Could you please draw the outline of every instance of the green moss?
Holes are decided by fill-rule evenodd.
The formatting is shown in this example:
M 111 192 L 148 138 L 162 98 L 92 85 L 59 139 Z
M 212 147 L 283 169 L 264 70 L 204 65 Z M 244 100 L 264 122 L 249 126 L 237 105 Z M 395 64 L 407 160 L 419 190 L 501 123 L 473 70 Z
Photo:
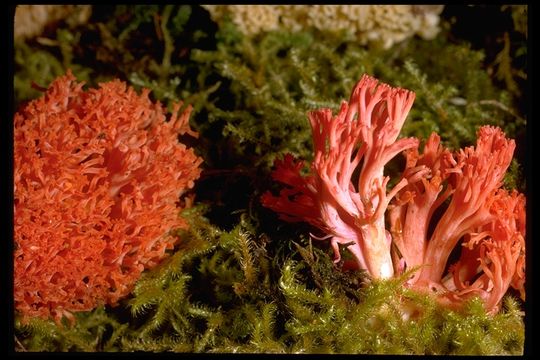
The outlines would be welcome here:
M 22 103 L 41 96 L 42 92 L 38 87 L 45 88 L 58 76 L 65 74 L 66 68 L 62 60 L 49 51 L 46 47 L 36 46 L 32 46 L 22 41 L 15 43 L 14 64 L 17 71 L 14 80 L 14 95 L 16 102 L 16 108 Z M 88 71 L 79 68 L 78 75 L 82 80 L 87 77 Z M 60 31 L 58 33 L 66 33 Z
M 207 166 L 194 190 L 198 205 L 182 214 L 190 222 L 190 229 L 179 234 L 182 240 L 165 262 L 142 276 L 130 296 L 114 308 L 101 308 L 75 315 L 75 325 L 58 326 L 51 321 L 36 319 L 27 324 L 16 323 L 17 351 L 134 351 L 413 354 L 519 354 L 523 352 L 524 330 L 521 305 L 508 294 L 498 315 L 487 315 L 476 299 L 460 313 L 440 307 L 430 296 L 416 293 L 402 285 L 406 277 L 383 282 L 368 282 L 360 271 L 344 271 L 332 261 L 332 252 L 324 242 L 311 243 L 307 224 L 284 224 L 259 204 L 260 195 L 274 184 L 269 175 L 274 159 L 288 152 L 308 160 L 312 157 L 311 132 L 305 112 L 324 106 L 336 110 L 363 73 L 369 73 L 390 84 L 414 90 L 417 98 L 401 135 L 425 138 L 435 130 L 447 145 L 455 149 L 474 144 L 478 127 L 487 124 L 501 126 L 510 137 L 522 138 L 527 117 L 519 107 L 520 92 L 498 72 L 489 72 L 484 51 L 474 49 L 467 41 L 451 38 L 448 27 L 433 41 L 412 39 L 389 50 L 362 48 L 347 33 L 295 32 L 274 31 L 247 38 L 228 21 L 219 29 L 199 6 L 138 5 L 97 7 L 89 24 L 73 29 L 59 27 L 53 40 L 15 44 L 15 101 L 17 105 L 42 93 L 31 86 L 32 81 L 43 87 L 70 67 L 78 78 L 91 84 L 117 77 L 138 88 L 149 87 L 154 98 L 166 104 L 181 100 L 194 106 L 191 124 L 199 133 L 196 148 Z M 497 64 L 502 74 L 510 71 L 515 81 L 518 74 L 514 59 L 519 47 L 511 41 Z M 505 187 L 525 190 L 521 157 L 515 159 L 505 180 Z M 520 8 L 512 8 L 518 32 L 523 30 Z M 397 162 L 388 168 L 389 175 L 399 175 L 402 166 Z M 402 317 L 405 310 L 411 318 Z
M 519 304 L 510 296 L 505 299 L 504 308 L 495 316 L 486 315 L 480 300 L 472 300 L 462 313 L 451 311 L 437 304 L 431 297 L 416 293 L 402 285 L 409 273 L 397 279 L 367 283 L 359 282 L 359 273 L 338 271 L 326 252 L 311 245 L 296 245 L 296 250 L 286 256 L 276 255 L 285 244 L 270 244 L 264 236 L 254 234 L 252 224 L 244 220 L 229 232 L 216 229 L 201 214 L 201 208 L 194 208 L 187 215 L 192 229 L 182 233 L 182 242 L 170 258 L 154 270 L 145 274 L 138 282 L 132 296 L 123 305 L 129 312 L 100 308 L 90 312 L 76 314 L 76 323 L 72 328 L 67 322 L 60 327 L 49 321 L 34 319 L 27 325 L 17 324 L 16 336 L 24 349 L 31 351 L 134 351 L 313 353 L 454 354 L 520 354 L 523 350 L 524 332 Z
M 82 351 L 86 352 L 93 351 L 119 351 L 119 339 L 128 333 L 128 324 L 122 324 L 118 320 L 102 307 L 100 307 L 90 312 L 80 313 L 76 315 L 76 321 L 72 327 L 66 320 L 62 325 L 57 325 L 52 320 L 33 319 L 27 324 L 22 324 L 16 318 L 15 327 L 15 335 L 18 345 L 15 350 L 20 351 L 42 352 L 44 351 L 51 352 Z

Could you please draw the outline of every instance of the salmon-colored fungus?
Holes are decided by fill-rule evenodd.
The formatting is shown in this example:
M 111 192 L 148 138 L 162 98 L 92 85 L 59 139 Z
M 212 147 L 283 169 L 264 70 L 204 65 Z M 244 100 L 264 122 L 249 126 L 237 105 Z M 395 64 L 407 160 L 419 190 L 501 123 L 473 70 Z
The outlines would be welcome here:
M 266 192 L 261 201 L 264 205 L 280 213 L 282 218 L 295 217 L 308 213 L 312 215 L 304 218 L 327 234 L 324 238 L 331 239 L 336 262 L 340 260 L 339 244 L 345 245 L 354 256 L 359 267 L 366 270 L 373 276 L 379 278 L 390 278 L 394 273 L 390 251 L 389 233 L 385 229 L 385 211 L 394 194 L 406 184 L 406 180 L 397 184 L 390 192 L 385 191 L 389 178 L 383 175 L 384 165 L 402 151 L 417 146 L 418 140 L 413 138 L 396 139 L 416 96 L 412 92 L 380 83 L 375 78 L 364 75 L 353 91 L 349 102 L 343 101 L 339 113 L 333 117 L 331 109 L 319 109 L 309 114 L 313 137 L 315 156 L 311 168 L 312 175 L 303 178 L 298 174 L 299 164 L 293 165 L 292 157 L 286 157 L 284 162 L 276 162 L 277 168 L 274 174 L 275 179 L 293 188 L 282 191 L 278 198 Z M 361 168 L 356 186 L 351 182 L 357 166 Z M 295 205 L 291 205 L 290 195 Z
M 519 291 L 524 299 L 525 263 L 525 197 L 516 191 L 510 193 L 501 188 L 504 175 L 512 159 L 515 144 L 500 128 L 485 126 L 479 129 L 476 147 L 469 147 L 454 153 L 442 146 L 439 136 L 434 133 L 428 138 L 421 155 L 419 151 L 419 139 L 397 137 L 415 98 L 415 93 L 378 82 L 375 78 L 364 75 L 354 88 L 349 102 L 343 101 L 339 113 L 333 117 L 331 109 L 319 109 L 308 114 L 313 134 L 314 158 L 308 175 L 302 175 L 303 162 L 286 153 L 283 160 L 276 160 L 273 179 L 286 185 L 277 196 L 267 191 L 260 199 L 263 205 L 277 212 L 283 221 L 306 221 L 324 233 L 314 239 L 331 241 L 336 263 L 340 261 L 339 244 L 351 251 L 358 267 L 374 278 L 387 278 L 414 269 L 407 285 L 422 291 L 434 292 L 441 303 L 457 308 L 473 295 L 479 295 L 489 311 L 494 312 L 510 286 Z M 406 160 L 402 177 L 391 190 L 386 189 L 390 178 L 384 175 L 384 166 L 399 153 L 403 153 Z M 456 256 L 451 256 L 458 245 L 457 263 L 449 264 Z
M 42 97 L 27 104 L 14 116 L 14 296 L 16 309 L 26 320 L 31 317 L 51 317 L 59 321 L 65 316 L 73 321 L 73 312 L 90 310 L 102 304 L 116 305 L 121 298 L 129 294 L 142 272 L 157 265 L 180 239 L 170 230 L 188 227 L 178 213 L 192 202 L 190 197 L 181 198 L 199 176 L 202 159 L 177 139 L 182 134 L 198 135 L 189 128 L 190 105 L 180 114 L 181 103 L 176 103 L 169 117 L 163 106 L 149 100 L 149 90 L 144 89 L 139 96 L 135 90 L 118 80 L 100 84 L 100 88 L 85 90 L 69 71 L 51 84 Z
M 390 212 L 391 232 L 396 245 L 403 257 L 403 262 L 406 268 L 422 265 L 420 269 L 408 282 L 416 288 L 435 290 L 448 305 L 458 305 L 470 295 L 475 294 L 482 296 L 488 310 L 494 311 L 511 283 L 524 297 L 525 211 L 525 197 L 515 191 L 510 194 L 501 188 L 504 175 L 511 161 L 515 145 L 514 140 L 507 139 L 501 129 L 484 125 L 478 131 L 477 147 L 468 147 L 453 154 L 439 145 L 438 135 L 433 134 L 427 142 L 422 156 L 407 154 L 408 159 L 404 176 L 421 163 L 430 170 L 419 182 L 407 186 L 398 194 Z M 453 264 L 448 264 L 450 255 L 459 243 L 461 248 L 460 260 Z M 446 206 L 438 218 L 433 217 L 434 212 L 447 200 Z M 442 180 L 447 180 L 444 192 Z M 419 159 L 415 165 L 414 156 Z M 450 273 L 445 275 L 446 268 Z

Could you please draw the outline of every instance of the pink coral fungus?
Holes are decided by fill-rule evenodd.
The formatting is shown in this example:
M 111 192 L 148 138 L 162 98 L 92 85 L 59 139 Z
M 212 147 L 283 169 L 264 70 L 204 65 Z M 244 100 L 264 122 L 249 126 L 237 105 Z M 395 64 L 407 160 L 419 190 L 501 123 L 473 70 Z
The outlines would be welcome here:
M 479 128 L 477 145 L 454 153 L 442 146 L 438 135 L 434 133 L 428 139 L 421 155 L 418 150 L 419 140 L 415 138 L 396 139 L 415 98 L 415 93 L 381 83 L 365 74 L 354 89 L 349 102 L 343 101 L 339 113 L 334 117 L 330 109 L 321 109 L 308 114 L 312 129 L 315 156 L 308 176 L 301 175 L 303 164 L 288 153 L 283 160 L 276 160 L 273 179 L 287 185 L 277 197 L 268 192 L 261 199 L 263 205 L 275 211 L 286 221 L 306 221 L 326 234 L 315 239 L 330 239 L 337 263 L 340 259 L 339 245 L 346 247 L 352 254 L 358 266 L 374 278 L 388 278 L 415 269 L 407 284 L 423 291 L 435 291 L 439 301 L 455 308 L 472 295 L 480 296 L 489 311 L 495 311 L 510 285 L 524 296 L 525 212 L 525 197 L 515 191 L 510 194 L 501 188 L 503 177 L 512 159 L 515 143 L 498 128 L 486 126 Z M 384 175 L 384 165 L 401 152 L 405 155 L 406 163 L 401 179 L 388 191 L 389 178 Z M 453 251 L 459 244 L 461 251 L 457 263 L 451 265 Z
M 395 242 L 402 255 L 406 267 L 423 266 L 409 282 L 417 288 L 438 290 L 441 296 L 455 298 L 453 304 L 459 303 L 457 296 L 467 298 L 466 294 L 479 294 L 485 301 L 487 309 L 494 310 L 511 283 L 524 296 L 524 274 L 525 196 L 514 191 L 510 196 L 505 190 L 500 189 L 504 175 L 511 161 L 516 142 L 507 138 L 499 128 L 484 126 L 479 129 L 477 147 L 470 147 L 453 154 L 439 146 L 436 152 L 431 147 L 433 138 L 438 144 L 438 138 L 434 133 L 426 145 L 423 155 L 417 158 L 419 163 L 427 157 L 433 160 L 422 162 L 431 171 L 422 178 L 422 186 L 415 184 L 405 187 L 397 197 L 390 212 L 391 231 Z M 450 274 L 442 281 L 451 253 L 461 241 L 461 259 L 450 267 Z M 448 204 L 439 218 L 433 218 L 434 211 L 448 198 Z M 404 176 L 417 165 L 411 154 L 407 154 L 408 160 Z M 446 189 L 442 193 L 441 179 L 447 179 Z M 432 233 L 428 235 L 428 224 L 433 227 Z
M 399 189 L 406 185 L 407 179 L 399 183 L 389 192 L 385 191 L 389 178 L 382 175 L 385 164 L 402 151 L 417 146 L 418 140 L 411 138 L 396 140 L 415 97 L 414 93 L 378 82 L 375 78 L 364 75 L 354 89 L 349 102 L 343 101 L 339 113 L 333 117 L 330 108 L 312 111 L 309 116 L 313 134 L 315 157 L 311 167 L 313 173 L 307 177 L 301 177 L 298 172 L 302 164 L 294 164 L 291 157 L 286 157 L 284 162 L 278 162 L 273 178 L 293 188 L 283 190 L 278 198 L 266 192 L 261 201 L 264 205 L 280 213 L 283 219 L 306 220 L 326 233 L 331 240 L 335 255 L 335 260 L 340 261 L 339 244 L 345 245 L 354 256 L 360 268 L 365 269 L 376 278 L 388 278 L 394 274 L 390 250 L 389 234 L 385 229 L 385 211 L 391 199 Z M 352 182 L 353 174 L 359 165 L 361 169 L 356 186 Z
M 101 304 L 114 305 L 131 291 L 142 271 L 154 267 L 166 256 L 166 250 L 173 248 L 178 239 L 169 230 L 188 226 L 178 213 L 186 205 L 180 198 L 199 176 L 202 159 L 178 140 L 180 134 L 198 135 L 190 130 L 188 122 L 191 106 L 179 114 L 181 104 L 176 104 L 168 120 L 162 106 L 151 102 L 147 88 L 139 95 L 119 79 L 104 83 L 97 89 L 83 90 L 83 83 L 77 83 L 73 75 L 69 73 L 55 80 L 42 97 L 29 103 L 14 117 L 14 207 L 15 221 L 14 288 L 15 308 L 25 317 L 53 317 L 58 321 L 64 316 L 73 319 L 72 312 L 89 310 Z

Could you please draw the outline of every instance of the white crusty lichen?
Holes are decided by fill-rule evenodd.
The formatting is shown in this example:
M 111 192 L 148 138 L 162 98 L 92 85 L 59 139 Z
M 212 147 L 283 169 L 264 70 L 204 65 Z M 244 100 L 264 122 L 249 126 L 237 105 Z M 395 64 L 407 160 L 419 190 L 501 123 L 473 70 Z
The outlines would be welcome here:
M 311 27 L 321 30 L 340 31 L 345 30 L 350 31 L 362 44 L 377 43 L 388 49 L 394 44 L 412 36 L 417 35 L 425 39 L 433 39 L 439 31 L 439 15 L 442 11 L 444 5 L 348 5 L 202 5 L 205 9 L 209 11 L 212 19 L 219 23 L 228 17 L 245 35 L 254 35 L 264 31 L 274 30 L 280 28 L 297 31 Z
M 279 21 L 279 14 L 273 5 L 235 5 L 235 11 L 230 13 L 233 22 L 238 25 L 240 29 L 243 33 L 250 34 L 258 33 L 262 31 L 268 31 L 277 29 Z
M 67 25 L 74 26 L 86 23 L 91 15 L 92 5 L 19 5 L 15 8 L 14 27 L 14 36 L 15 40 L 32 38 L 41 35 L 46 27 L 62 20 L 66 21 Z

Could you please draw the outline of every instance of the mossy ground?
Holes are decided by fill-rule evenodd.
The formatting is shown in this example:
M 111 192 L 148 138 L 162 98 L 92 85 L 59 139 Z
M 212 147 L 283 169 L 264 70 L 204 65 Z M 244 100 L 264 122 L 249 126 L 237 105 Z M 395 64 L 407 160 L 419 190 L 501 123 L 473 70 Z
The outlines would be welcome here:
M 426 139 L 433 130 L 439 133 L 444 143 L 454 149 L 474 144 L 476 128 L 487 123 L 502 127 L 508 136 L 519 140 L 515 160 L 505 181 L 506 187 L 526 190 L 522 170 L 526 153 L 522 145 L 526 121 L 523 56 L 526 51 L 522 7 L 492 7 L 493 13 L 506 21 L 508 26 L 490 34 L 492 46 L 485 50 L 480 39 L 468 40 L 453 29 L 458 27 L 462 9 L 450 7 L 441 33 L 433 42 L 413 38 L 388 50 L 360 47 L 347 33 L 275 31 L 247 39 L 230 22 L 219 29 L 200 6 L 96 6 L 89 24 L 73 28 L 61 24 L 54 32 L 43 35 L 53 41 L 34 40 L 15 43 L 15 108 L 40 94 L 31 83 L 44 87 L 70 67 L 77 78 L 91 85 L 118 77 L 136 87 L 152 88 L 152 96 L 166 104 L 180 100 L 195 106 L 190 124 L 201 135 L 193 145 L 205 160 L 205 169 L 194 190 L 197 205 L 183 214 L 191 224 L 190 230 L 179 233 L 182 240 L 166 262 L 142 276 L 131 296 L 114 308 L 98 308 L 90 312 L 76 314 L 76 326 L 37 319 L 23 325 L 15 318 L 16 351 L 135 351 L 220 352 L 439 354 L 522 354 L 524 335 L 522 305 L 509 293 L 499 314 L 487 316 L 479 301 L 473 301 L 460 313 L 441 308 L 430 298 L 402 287 L 403 279 L 371 283 L 358 271 L 343 271 L 331 261 L 331 250 L 322 242 L 310 242 L 308 225 L 282 223 L 258 202 L 261 194 L 274 186 L 269 176 L 274 159 L 287 152 L 309 160 L 312 155 L 310 131 L 305 112 L 320 107 L 337 108 L 363 73 L 368 73 L 388 83 L 416 91 L 417 99 L 401 134 Z M 402 319 L 403 308 L 421 309 L 410 319 Z M 388 166 L 388 175 L 399 174 L 400 159 Z

